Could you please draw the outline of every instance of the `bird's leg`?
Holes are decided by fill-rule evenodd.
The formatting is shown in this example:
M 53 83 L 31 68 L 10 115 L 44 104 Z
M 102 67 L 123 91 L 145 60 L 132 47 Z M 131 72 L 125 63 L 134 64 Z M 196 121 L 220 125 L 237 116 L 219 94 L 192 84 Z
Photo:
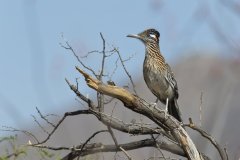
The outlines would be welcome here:
M 164 116 L 166 120 L 167 117 L 166 116 L 168 112 L 168 99 L 167 97 L 166 102 L 164 113 L 165 113 Z
M 165 111 L 168 112 L 168 97 L 166 100 Z

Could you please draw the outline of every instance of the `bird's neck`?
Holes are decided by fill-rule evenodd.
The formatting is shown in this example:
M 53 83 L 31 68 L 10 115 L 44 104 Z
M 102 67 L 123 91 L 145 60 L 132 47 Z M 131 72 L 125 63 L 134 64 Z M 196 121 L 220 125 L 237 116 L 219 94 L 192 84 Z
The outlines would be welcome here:
M 147 44 L 146 45 L 146 51 L 145 58 L 156 58 L 160 60 L 165 63 L 165 60 L 160 51 L 160 48 L 158 43 L 149 43 Z

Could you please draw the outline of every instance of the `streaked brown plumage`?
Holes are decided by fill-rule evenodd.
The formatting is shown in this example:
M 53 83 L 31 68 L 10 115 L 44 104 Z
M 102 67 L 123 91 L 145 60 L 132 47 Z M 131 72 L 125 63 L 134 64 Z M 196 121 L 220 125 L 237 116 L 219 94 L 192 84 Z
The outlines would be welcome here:
M 181 114 L 177 103 L 178 96 L 178 89 L 176 80 L 174 78 L 173 72 L 172 72 L 170 67 L 165 61 L 165 60 L 160 51 L 159 42 L 160 35 L 158 31 L 154 29 L 148 29 L 136 35 L 128 35 L 128 37 L 136 38 L 140 40 L 144 43 L 145 47 L 145 57 L 143 67 L 143 71 L 144 79 L 148 87 L 155 96 L 165 105 L 168 98 L 168 110 L 169 114 L 175 117 L 178 121 L 182 122 Z

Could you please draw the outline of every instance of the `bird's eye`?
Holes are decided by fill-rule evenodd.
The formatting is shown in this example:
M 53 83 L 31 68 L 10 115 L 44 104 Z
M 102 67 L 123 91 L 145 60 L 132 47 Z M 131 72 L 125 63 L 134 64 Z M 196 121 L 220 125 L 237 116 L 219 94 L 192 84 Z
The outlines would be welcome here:
M 157 38 L 155 34 L 151 34 L 151 32 L 149 36 L 155 39 L 157 39 Z

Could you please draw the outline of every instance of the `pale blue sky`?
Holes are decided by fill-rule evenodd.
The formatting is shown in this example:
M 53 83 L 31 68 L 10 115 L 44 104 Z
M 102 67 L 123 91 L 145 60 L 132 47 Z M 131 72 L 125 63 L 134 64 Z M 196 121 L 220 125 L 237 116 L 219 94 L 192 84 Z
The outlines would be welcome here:
M 79 54 L 83 55 L 88 51 L 101 49 L 101 40 L 98 32 L 102 32 L 109 45 L 114 45 L 120 48 L 122 56 L 126 58 L 130 55 L 136 53 L 131 63 L 127 63 L 130 73 L 134 75 L 140 73 L 142 65 L 141 64 L 144 56 L 143 45 L 131 39 L 125 38 L 128 33 L 137 33 L 147 28 L 153 27 L 159 30 L 161 34 L 161 48 L 167 59 L 172 64 L 182 57 L 187 57 L 190 50 L 198 51 L 211 50 L 226 56 L 236 57 L 234 47 L 239 41 L 240 33 L 239 29 L 240 25 L 239 17 L 221 2 L 216 0 L 209 2 L 208 0 L 198 1 L 187 0 L 183 1 L 172 1 L 154 0 L 144 1 L 134 0 L 130 1 L 126 0 L 117 1 L 107 0 L 98 1 L 90 0 L 85 1 L 73 0 L 64 1 L 54 0 L 49 1 L 39 0 L 22 0 L 18 1 L 10 0 L 0 0 L 0 7 L 0 97 L 0 126 L 4 125 L 16 127 L 27 125 L 31 125 L 33 121 L 30 115 L 36 114 L 35 107 L 39 107 L 44 113 L 54 113 L 56 109 L 62 113 L 69 110 L 65 107 L 73 102 L 75 97 L 66 84 L 63 78 L 68 77 L 72 82 L 78 75 L 74 69 L 77 62 L 69 52 L 60 47 L 59 43 L 62 42 L 61 33 L 69 41 Z M 223 45 L 224 41 L 222 37 L 218 37 L 215 31 L 207 24 L 208 19 L 213 19 L 226 37 L 231 42 L 230 45 Z M 86 62 L 90 64 L 94 64 L 99 60 L 94 57 Z M 85 92 L 85 86 L 82 91 Z

